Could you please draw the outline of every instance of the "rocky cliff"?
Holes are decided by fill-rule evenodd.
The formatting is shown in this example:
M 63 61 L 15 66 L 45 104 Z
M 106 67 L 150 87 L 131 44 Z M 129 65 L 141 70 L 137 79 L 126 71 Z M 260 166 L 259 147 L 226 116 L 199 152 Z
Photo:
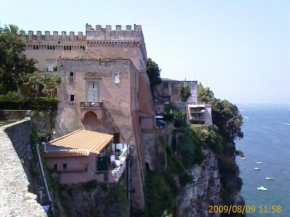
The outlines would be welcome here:
M 177 212 L 179 217 L 217 217 L 221 215 L 218 213 L 209 213 L 209 206 L 221 205 L 225 205 L 222 197 L 222 193 L 224 189 L 221 180 L 221 175 L 219 169 L 219 165 L 218 160 L 216 154 L 212 151 L 205 145 L 202 149 L 205 158 L 200 166 L 196 164 L 187 170 L 189 174 L 193 177 L 193 182 L 185 185 L 184 187 L 181 187 L 176 198 Z M 233 191 L 230 196 L 234 198 L 235 202 L 233 203 L 239 205 L 244 204 L 243 199 L 239 191 Z M 239 216 L 237 215 L 230 215 L 233 216 Z
M 216 217 L 220 215 L 218 214 L 209 215 L 208 209 L 210 205 L 221 205 L 221 184 L 219 171 L 217 158 L 213 152 L 207 148 L 203 148 L 203 152 L 205 157 L 201 165 L 193 165 L 189 170 L 188 168 L 188 172 L 193 178 L 193 182 L 185 185 L 184 187 L 181 187 L 176 198 L 177 208 L 179 216 L 186 217 L 191 217 L 193 216 L 198 217 L 202 217 L 211 216 Z

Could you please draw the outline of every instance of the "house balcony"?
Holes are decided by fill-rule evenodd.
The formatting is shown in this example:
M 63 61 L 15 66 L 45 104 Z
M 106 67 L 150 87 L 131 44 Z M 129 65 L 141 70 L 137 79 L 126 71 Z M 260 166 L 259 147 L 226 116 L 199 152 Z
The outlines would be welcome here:
M 112 152 L 110 153 L 106 153 L 106 155 L 104 156 L 100 156 L 100 158 L 108 158 L 110 162 L 109 165 L 106 165 L 107 169 L 108 170 L 104 170 L 100 165 L 98 169 L 95 173 L 97 176 L 97 180 L 101 182 L 110 183 L 117 183 L 121 177 L 126 168 L 126 162 L 129 151 L 129 146 L 126 144 L 119 143 L 117 144 L 112 144 Z
M 90 109 L 97 108 L 102 108 L 103 106 L 103 102 L 80 102 L 80 108 L 92 108 Z
M 103 115 L 103 102 L 80 102 L 80 109 L 81 121 L 87 128 L 85 129 L 96 130 L 95 128 L 100 124 L 101 124 Z
M 189 118 L 189 122 L 192 124 L 205 124 L 205 120 L 204 117 L 200 116 L 192 116 Z

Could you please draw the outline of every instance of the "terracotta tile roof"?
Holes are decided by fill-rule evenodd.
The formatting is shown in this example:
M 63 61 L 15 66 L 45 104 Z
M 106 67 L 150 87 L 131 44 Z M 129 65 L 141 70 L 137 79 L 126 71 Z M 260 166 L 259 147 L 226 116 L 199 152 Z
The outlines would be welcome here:
M 85 149 L 74 149 L 70 150 L 56 151 L 54 151 L 44 153 L 44 157 L 47 158 L 55 158 L 62 157 L 60 158 L 67 157 L 84 157 L 89 156 L 89 151 Z
M 95 153 L 99 154 L 108 144 L 113 138 L 113 135 L 109 134 L 101 133 L 93 131 L 85 130 L 81 129 L 73 132 L 66 135 L 53 140 L 48 143 L 51 145 L 63 147 L 75 149 L 86 149 L 93 153 Z

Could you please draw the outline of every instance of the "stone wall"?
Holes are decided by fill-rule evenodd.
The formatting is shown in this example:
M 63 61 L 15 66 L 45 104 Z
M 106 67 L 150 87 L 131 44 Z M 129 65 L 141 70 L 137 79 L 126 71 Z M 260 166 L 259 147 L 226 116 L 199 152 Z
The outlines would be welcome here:
M 21 120 L 26 117 L 27 110 L 0 110 L 0 120 Z
M 29 181 L 25 171 L 29 168 L 29 161 L 28 146 L 30 138 L 30 119 L 25 119 L 9 125 L 6 125 L 0 128 L 0 171 L 1 175 L 0 182 L 0 216 L 47 216 L 41 205 L 36 202 L 36 195 L 28 192 Z
M 52 113 L 43 111 L 44 112 L 37 112 L 33 111 L 31 115 L 31 121 L 41 133 L 46 133 L 44 134 L 50 135 L 52 130 L 52 125 L 54 121 L 53 119 L 55 118 L 53 114 Z
M 144 147 L 145 157 L 145 161 L 147 169 L 148 170 L 156 171 L 161 172 L 165 171 L 167 167 L 166 150 L 166 146 L 171 147 L 172 137 L 172 125 L 168 125 L 167 127 L 163 129 L 149 130 L 142 130 L 142 143 Z

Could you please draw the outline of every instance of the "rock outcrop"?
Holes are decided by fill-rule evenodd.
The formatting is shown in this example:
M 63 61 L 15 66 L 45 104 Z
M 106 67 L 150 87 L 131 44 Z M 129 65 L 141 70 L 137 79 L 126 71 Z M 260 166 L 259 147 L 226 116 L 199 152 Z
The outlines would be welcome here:
M 203 149 L 203 151 L 205 158 L 201 165 L 195 165 L 191 167 L 188 171 L 189 174 L 193 176 L 193 183 L 188 184 L 185 186 L 180 188 L 177 198 L 176 198 L 179 216 L 186 217 L 193 217 L 191 216 L 200 217 L 204 217 L 209 216 L 216 217 L 220 214 L 209 215 L 208 211 L 209 205 L 217 205 L 221 204 L 221 198 L 220 194 L 222 186 L 221 185 L 218 168 L 218 163 L 215 154 L 211 150 L 207 149 Z
M 179 192 L 176 198 L 177 209 L 179 217 L 217 217 L 221 215 L 218 213 L 209 213 L 209 206 L 224 205 L 222 199 L 221 193 L 223 189 L 221 182 L 220 177 L 218 162 L 216 155 L 207 147 L 203 147 L 203 151 L 205 158 L 201 165 L 193 165 L 189 170 L 188 168 L 188 173 L 193 176 L 193 182 L 185 186 L 180 188 Z M 235 204 L 243 204 L 244 202 L 240 192 L 231 192 L 235 198 Z

